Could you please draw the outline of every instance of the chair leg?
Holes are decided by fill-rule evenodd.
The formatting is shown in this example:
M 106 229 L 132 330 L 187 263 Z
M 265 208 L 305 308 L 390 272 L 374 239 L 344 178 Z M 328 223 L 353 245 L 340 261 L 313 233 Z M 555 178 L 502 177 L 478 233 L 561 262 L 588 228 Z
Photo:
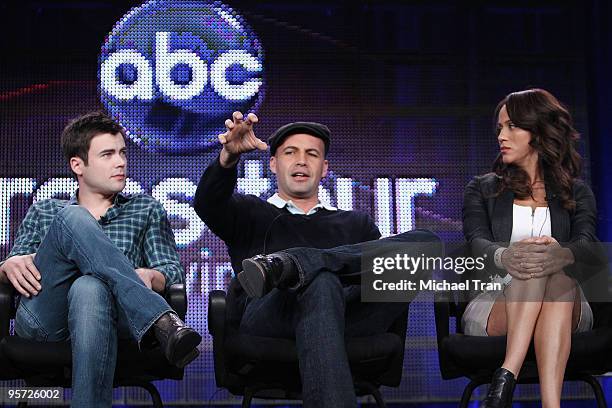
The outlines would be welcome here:
M 154 408 L 163 408 L 163 403 L 160 395 L 158 391 L 155 386 L 151 383 L 147 382 L 144 382 L 140 384 L 140 386 L 148 391 L 151 397 L 153 405 Z
M 252 400 L 254 393 L 254 391 L 249 388 L 245 388 L 241 406 L 243 408 L 250 408 Z
M 474 390 L 479 384 L 475 383 L 474 381 L 470 381 L 466 386 L 463 393 L 459 406 L 459 408 L 467 408 Z
M 374 398 L 377 404 L 378 408 L 386 408 L 386 404 L 378 388 L 374 388 L 371 392 L 371 394 Z
M 597 379 L 593 376 L 589 375 L 581 376 L 581 380 L 589 384 L 591 387 L 594 393 L 598 408 L 607 408 L 607 406 L 604 394 L 601 385 Z

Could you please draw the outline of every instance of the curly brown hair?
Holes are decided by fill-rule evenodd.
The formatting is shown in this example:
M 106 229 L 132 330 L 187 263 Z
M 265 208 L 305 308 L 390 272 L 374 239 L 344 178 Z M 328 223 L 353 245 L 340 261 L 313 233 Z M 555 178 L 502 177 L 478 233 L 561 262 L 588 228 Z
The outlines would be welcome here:
M 572 117 L 566 108 L 548 91 L 535 88 L 511 93 L 499 102 L 495 110 L 494 121 L 497 135 L 497 122 L 500 111 L 505 104 L 510 120 L 520 128 L 530 132 L 532 136 L 530 146 L 538 152 L 539 169 L 544 176 L 547 189 L 558 194 L 563 207 L 569 210 L 573 210 L 576 204 L 572 197 L 572 190 L 575 179 L 579 177 L 581 170 L 581 157 L 575 148 L 580 135 L 573 126 Z M 514 192 L 517 197 L 522 199 L 533 197 L 531 184 L 527 172 L 515 164 L 505 164 L 500 153 L 493 164 L 493 171 L 500 177 L 501 181 L 498 194 L 508 189 Z

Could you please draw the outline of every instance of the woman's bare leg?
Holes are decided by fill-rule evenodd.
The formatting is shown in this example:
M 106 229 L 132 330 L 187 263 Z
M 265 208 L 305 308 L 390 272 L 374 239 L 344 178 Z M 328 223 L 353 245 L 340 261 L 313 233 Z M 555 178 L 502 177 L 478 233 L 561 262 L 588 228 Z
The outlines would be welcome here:
M 491 312 L 487 326 L 487 333 L 493 336 L 507 334 L 506 356 L 502 367 L 510 371 L 517 377 L 520 371 L 533 336 L 538 318 L 540 314 L 547 284 L 548 277 L 525 280 L 513 279 L 506 289 L 504 294 L 494 306 Z
M 577 326 L 580 313 L 580 297 L 576 295 L 576 286 L 574 281 L 562 272 L 549 276 L 544 299 L 534 334 L 534 341 L 543 408 L 560 408 L 560 403 L 564 374 L 571 347 L 571 332 Z

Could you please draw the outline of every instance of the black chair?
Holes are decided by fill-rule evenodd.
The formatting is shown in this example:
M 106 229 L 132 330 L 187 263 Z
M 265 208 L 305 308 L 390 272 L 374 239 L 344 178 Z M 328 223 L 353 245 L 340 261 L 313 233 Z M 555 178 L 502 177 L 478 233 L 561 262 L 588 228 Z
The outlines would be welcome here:
M 2 369 L 0 380 L 10 380 L 23 379 L 28 386 L 51 387 L 62 387 L 67 388 L 71 386 L 71 350 L 69 342 L 38 342 L 24 339 L 14 335 L 9 335 L 9 322 L 15 315 L 15 294 L 11 286 L 0 284 L 0 362 Z M 167 379 L 182 380 L 184 371 L 168 363 L 163 353 L 159 347 L 148 349 L 144 347 L 140 351 L 136 341 L 120 340 L 113 387 L 141 387 L 150 393 L 153 407 L 162 408 L 163 404 L 159 393 L 152 381 Z M 184 284 L 171 285 L 165 299 L 183 320 L 187 310 L 187 299 Z M 23 402 L 19 406 L 27 406 Z
M 480 385 L 490 383 L 493 372 L 503 363 L 506 347 L 506 336 L 485 337 L 462 335 L 461 319 L 467 303 L 457 298 L 457 294 L 449 292 L 436 292 L 434 307 L 440 370 L 443 379 L 453 379 L 466 376 L 470 381 L 465 387 L 459 407 L 467 407 L 474 389 Z M 602 388 L 595 376 L 600 375 L 612 370 L 612 328 L 604 326 L 590 331 L 573 335 L 570 355 L 565 374 L 565 381 L 584 381 L 590 385 L 594 393 L 599 408 L 607 407 Z M 518 378 L 517 384 L 532 384 L 539 383 L 534 351 L 532 344 Z M 451 317 L 455 319 L 456 333 L 450 333 L 449 328 Z
M 238 331 L 238 322 L 228 319 L 228 305 L 226 293 L 221 290 L 210 291 L 208 307 L 208 329 L 213 338 L 213 349 L 216 385 L 229 390 L 233 395 L 243 395 L 242 407 L 250 407 L 252 398 L 279 399 L 301 399 L 301 385 L 296 348 L 294 340 L 245 335 Z M 386 406 L 379 390 L 380 385 L 397 387 L 400 383 L 402 375 L 408 312 L 408 308 L 395 322 L 388 332 L 372 336 L 348 339 L 347 344 L 347 352 L 357 396 L 372 395 L 380 408 Z

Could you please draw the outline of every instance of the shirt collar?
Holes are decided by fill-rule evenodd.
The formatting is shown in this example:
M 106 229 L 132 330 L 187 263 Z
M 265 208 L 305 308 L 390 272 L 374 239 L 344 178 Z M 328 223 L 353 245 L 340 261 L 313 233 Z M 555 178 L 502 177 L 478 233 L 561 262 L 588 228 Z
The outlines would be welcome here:
M 325 209 L 329 211 L 337 211 L 337 209 L 329 204 L 321 201 L 306 213 L 300 208 L 295 205 L 291 200 L 287 201 L 281 198 L 277 192 L 266 201 L 280 209 L 285 208 L 292 214 L 311 215 L 321 209 Z
M 131 196 L 128 195 L 121 192 L 118 192 L 113 199 L 113 207 L 122 205 L 131 199 Z M 71 205 L 77 205 L 78 203 L 78 195 L 79 189 L 77 188 L 69 200 L 68 204 Z

